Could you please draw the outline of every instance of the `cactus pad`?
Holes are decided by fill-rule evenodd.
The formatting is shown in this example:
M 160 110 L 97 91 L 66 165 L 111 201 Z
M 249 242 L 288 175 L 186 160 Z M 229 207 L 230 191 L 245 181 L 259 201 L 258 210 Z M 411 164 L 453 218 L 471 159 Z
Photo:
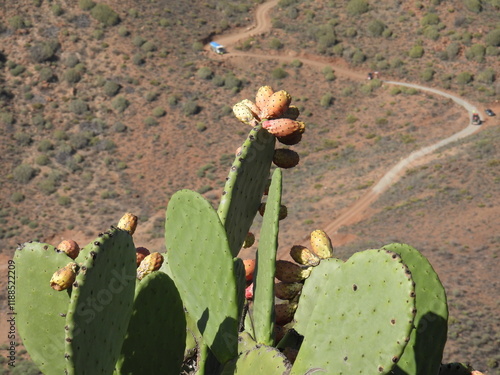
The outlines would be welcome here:
M 126 334 L 133 305 L 136 275 L 136 260 L 135 247 L 130 234 L 124 230 L 113 228 L 102 234 L 93 242 L 85 248 L 85 259 L 81 266 L 73 287 L 68 313 L 66 319 L 66 346 L 67 368 L 68 374 L 82 373 L 95 374 L 111 374 L 120 353 L 121 345 Z
M 326 373 L 345 374 L 388 374 L 401 355 L 410 336 L 415 313 L 415 296 L 414 285 L 410 272 L 396 253 L 383 250 L 368 250 L 353 255 L 350 259 L 335 270 L 317 290 L 320 295 L 304 333 L 305 338 L 291 372 L 294 375 L 301 375 L 314 368 L 323 369 Z
M 237 355 L 237 341 L 239 317 L 242 309 L 242 293 L 239 289 L 240 282 L 236 280 L 233 261 L 225 231 L 216 212 L 208 201 L 199 194 L 188 190 L 180 190 L 172 196 L 168 205 L 166 214 L 165 235 L 168 263 L 176 285 L 186 308 L 195 321 L 205 341 L 220 362 L 223 363 Z M 244 279 L 244 268 L 240 277 Z
M 233 257 L 237 256 L 258 210 L 267 181 L 274 153 L 275 138 L 259 125 L 251 130 L 239 153 L 237 154 L 229 173 L 218 210 L 219 217 L 226 230 L 229 244 Z
M 32 359 L 39 369 L 45 373 L 64 373 L 65 364 L 64 355 L 64 333 L 65 319 L 70 299 L 70 290 L 56 291 L 50 287 L 49 281 L 53 273 L 73 260 L 62 252 L 57 252 L 53 246 L 44 243 L 30 242 L 20 246 L 15 253 L 14 260 L 16 264 L 16 288 L 18 292 L 16 299 L 16 324 L 24 345 L 29 352 Z
M 159 373 L 167 375 L 179 375 L 186 344 L 186 321 L 185 314 L 180 296 L 171 278 L 163 272 L 153 272 L 137 283 L 136 287 L 134 304 L 131 318 L 129 323 L 128 332 L 122 347 L 122 353 L 116 367 L 120 374 L 148 374 Z
M 278 375 L 287 375 L 290 368 L 290 364 L 280 351 L 272 347 L 266 346 L 263 345 L 242 353 L 239 357 L 227 363 L 222 370 L 221 375 L 251 375 L 255 374 Z

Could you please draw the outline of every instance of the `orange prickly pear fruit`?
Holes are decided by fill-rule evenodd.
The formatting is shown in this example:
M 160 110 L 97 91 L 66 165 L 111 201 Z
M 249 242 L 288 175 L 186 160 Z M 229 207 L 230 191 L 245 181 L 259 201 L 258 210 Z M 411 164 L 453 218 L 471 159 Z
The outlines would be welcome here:
M 64 240 L 57 246 L 56 249 L 65 253 L 71 258 L 74 260 L 79 255 L 80 249 L 78 244 L 73 240 Z
M 263 119 L 269 119 L 281 117 L 286 111 L 289 107 L 290 103 L 292 99 L 290 95 L 284 90 L 280 90 L 280 91 L 273 93 L 269 98 L 265 106 L 263 107 L 259 107 L 261 110 L 259 118 Z
M 250 281 L 253 279 L 253 275 L 255 270 L 256 263 L 256 259 L 245 259 L 247 260 L 243 260 L 243 262 L 245 270 L 245 277 L 246 281 Z
M 146 276 L 151 273 L 158 270 L 162 266 L 164 259 L 162 255 L 158 252 L 153 252 L 145 257 L 142 261 L 137 269 L 137 277 L 140 281 Z
M 56 271 L 52 276 L 50 281 L 50 285 L 54 290 L 59 291 L 65 290 L 69 288 L 75 281 L 76 277 L 77 263 L 71 262 L 64 267 Z
M 121 219 L 120 218 L 118 225 L 116 226 L 120 229 L 127 231 L 132 235 L 133 235 L 136 229 L 137 225 L 138 217 L 130 213 L 125 213 Z
M 255 242 L 255 236 L 252 232 L 248 232 L 243 243 L 243 248 L 248 248 L 252 246 Z
M 333 257 L 333 249 L 330 238 L 328 236 L 324 231 L 320 230 L 316 230 L 311 233 L 311 240 L 310 238 L 312 250 L 319 258 L 324 259 Z
M 292 150 L 288 149 L 275 149 L 273 157 L 273 163 L 278 167 L 286 169 L 294 167 L 299 164 L 300 158 L 298 153 Z
M 293 260 L 299 264 L 309 266 L 316 266 L 320 263 L 320 259 L 317 255 L 307 248 L 299 245 L 296 245 L 291 248 L 290 252 L 290 256 L 291 256 Z
M 275 296 L 280 299 L 285 300 L 290 300 L 297 296 L 298 294 L 302 289 L 303 285 L 302 283 L 294 282 L 292 283 L 280 282 L 275 284 Z
M 244 103 L 240 102 L 236 104 L 235 104 L 232 109 L 234 114 L 237 119 L 244 123 L 252 126 L 256 126 L 258 122 L 255 115 L 254 114 L 251 109 L 247 107 Z
M 306 279 L 310 276 L 313 267 L 305 267 L 289 261 L 283 260 L 277 260 L 276 263 L 275 277 L 281 281 L 290 283 L 295 282 L 299 282 Z
M 278 325 L 284 325 L 292 321 L 296 310 L 299 304 L 290 302 L 288 303 L 276 304 L 275 307 L 275 323 Z
M 294 120 L 296 120 L 300 114 L 298 107 L 290 105 L 287 110 L 283 113 L 282 117 L 287 118 Z
M 255 103 L 258 108 L 259 108 L 259 112 L 266 106 L 269 99 L 274 92 L 274 90 L 269 86 L 261 86 L 258 90 L 256 96 Z
M 281 220 L 282 220 L 286 218 L 288 213 L 287 208 L 285 205 L 281 205 L 280 208 L 278 219 Z M 266 203 L 264 202 L 262 202 L 259 207 L 258 210 L 261 216 L 263 216 L 264 215 Z
M 150 252 L 147 248 L 143 247 L 137 247 L 136 250 L 136 259 L 137 267 L 139 266 L 144 258 L 150 254 Z
M 262 123 L 262 127 L 272 134 L 278 137 L 283 137 L 288 136 L 297 131 L 301 128 L 300 122 L 293 120 L 285 118 L 278 118 L 280 119 L 267 120 Z

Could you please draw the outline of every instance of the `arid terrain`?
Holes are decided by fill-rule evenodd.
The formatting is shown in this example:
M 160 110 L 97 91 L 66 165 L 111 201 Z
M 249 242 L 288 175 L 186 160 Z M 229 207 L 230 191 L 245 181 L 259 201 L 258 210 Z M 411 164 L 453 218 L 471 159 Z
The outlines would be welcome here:
M 36 239 L 56 245 L 69 237 L 84 245 L 128 211 L 140 216 L 140 225 L 135 237 L 136 245 L 164 251 L 163 230 L 165 210 L 170 195 L 182 188 L 197 190 L 216 206 L 235 151 L 250 129 L 233 118 L 231 106 L 241 99 L 253 98 L 258 87 L 266 84 L 291 93 L 307 127 L 302 143 L 293 148 L 302 156 L 298 167 L 285 171 L 284 198 L 289 214 L 280 227 L 280 256 L 285 257 L 292 244 L 306 243 L 312 229 L 326 229 L 331 236 L 340 258 L 345 259 L 356 251 L 402 241 L 419 249 L 431 261 L 447 290 L 450 309 L 449 337 L 443 362 L 468 361 L 487 374 L 500 375 L 499 227 L 500 141 L 499 118 L 485 116 L 486 107 L 500 115 L 500 22 L 498 1 L 448 1 L 405 2 L 327 1 L 271 1 L 266 3 L 205 1 L 196 6 L 164 1 L 100 1 L 110 7 L 97 12 L 91 1 L 25 0 L 0 4 L 0 125 L 1 169 L 0 286 L 6 291 L 6 265 L 18 243 Z M 400 161 L 419 151 L 468 128 L 472 133 L 411 162 L 380 190 L 378 184 Z M 468 110 L 446 96 L 384 81 L 404 82 L 431 88 L 461 98 L 478 110 L 485 123 L 472 129 Z M 205 46 L 212 39 L 227 46 L 228 53 L 219 57 Z M 7 343 L 4 295 L 2 291 L 0 343 Z M 380 80 L 366 81 L 367 72 L 379 71 Z M 37 373 L 27 365 L 24 370 L 10 374 Z M 251 257 L 256 245 L 241 256 Z M 261 223 L 256 217 L 255 233 Z

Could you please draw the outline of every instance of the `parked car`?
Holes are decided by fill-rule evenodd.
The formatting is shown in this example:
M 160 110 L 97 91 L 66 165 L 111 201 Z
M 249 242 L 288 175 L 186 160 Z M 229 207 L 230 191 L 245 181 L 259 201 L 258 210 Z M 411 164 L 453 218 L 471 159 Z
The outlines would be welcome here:
M 486 109 L 485 112 L 488 116 L 495 116 L 495 113 L 490 109 Z

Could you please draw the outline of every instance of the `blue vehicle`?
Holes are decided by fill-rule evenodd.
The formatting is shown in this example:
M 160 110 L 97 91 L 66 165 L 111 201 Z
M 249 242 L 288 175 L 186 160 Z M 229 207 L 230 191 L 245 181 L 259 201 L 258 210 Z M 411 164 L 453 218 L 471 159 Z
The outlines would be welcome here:
M 225 47 L 220 44 L 212 41 L 212 42 L 209 43 L 210 47 L 212 50 L 214 52 L 218 54 L 222 54 L 226 53 Z

